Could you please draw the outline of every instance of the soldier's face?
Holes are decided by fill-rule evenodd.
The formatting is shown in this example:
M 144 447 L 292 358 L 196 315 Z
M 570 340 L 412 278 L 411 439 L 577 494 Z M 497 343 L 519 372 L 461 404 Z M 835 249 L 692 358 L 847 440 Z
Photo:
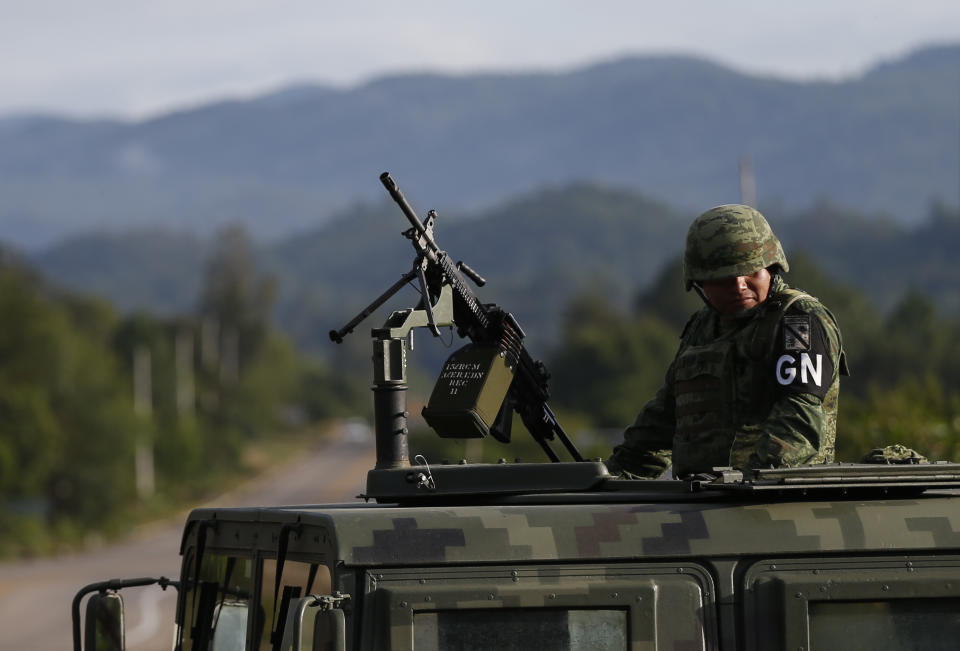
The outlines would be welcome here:
M 766 300 L 769 292 L 771 277 L 769 271 L 764 268 L 750 275 L 703 281 L 701 286 L 710 304 L 721 314 L 729 314 L 751 308 Z

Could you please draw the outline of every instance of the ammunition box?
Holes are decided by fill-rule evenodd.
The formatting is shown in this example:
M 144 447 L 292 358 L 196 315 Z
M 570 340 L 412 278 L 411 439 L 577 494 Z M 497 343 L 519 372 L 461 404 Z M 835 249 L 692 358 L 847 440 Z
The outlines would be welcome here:
M 513 378 L 513 371 L 497 346 L 491 346 L 470 344 L 454 352 L 445 362 L 427 405 L 422 411 L 423 418 L 442 438 L 479 438 L 487 435 L 500 409 Z

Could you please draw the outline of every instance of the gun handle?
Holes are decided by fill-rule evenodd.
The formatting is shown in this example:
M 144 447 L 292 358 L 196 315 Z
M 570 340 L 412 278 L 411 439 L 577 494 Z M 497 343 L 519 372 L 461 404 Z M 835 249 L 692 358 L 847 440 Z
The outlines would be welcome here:
M 470 278 L 478 287 L 482 287 L 486 284 L 486 280 L 470 267 L 462 261 L 458 261 L 455 266 L 460 271 Z

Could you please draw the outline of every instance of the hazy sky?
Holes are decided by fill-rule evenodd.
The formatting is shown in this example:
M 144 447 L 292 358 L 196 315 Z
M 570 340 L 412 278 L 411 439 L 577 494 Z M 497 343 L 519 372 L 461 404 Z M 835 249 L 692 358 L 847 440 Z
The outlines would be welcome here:
M 313 81 L 347 86 L 387 73 L 426 70 L 449 72 L 563 69 L 628 54 L 683 53 L 702 55 L 744 71 L 800 78 L 849 76 L 880 60 L 893 58 L 927 43 L 960 42 L 960 0 L 659 0 L 598 0 L 576 2 L 529 0 L 485 0 L 481 2 L 406 0 L 388 3 L 377 0 L 155 0 L 0 0 L 0 115 L 35 109 L 79 116 L 106 115 L 141 117 L 218 98 L 255 95 L 294 82 Z

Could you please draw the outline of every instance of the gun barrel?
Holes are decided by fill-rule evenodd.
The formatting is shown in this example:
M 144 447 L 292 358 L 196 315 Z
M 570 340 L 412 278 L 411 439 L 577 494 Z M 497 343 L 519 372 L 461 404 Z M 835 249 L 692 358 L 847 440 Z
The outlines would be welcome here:
M 431 261 L 436 261 L 433 259 L 440 252 L 439 248 L 434 241 L 419 218 L 402 193 L 397 185 L 388 172 L 383 172 L 379 177 L 382 183 L 390 195 L 399 206 L 414 228 L 420 237 L 426 244 L 428 248 L 427 254 Z

